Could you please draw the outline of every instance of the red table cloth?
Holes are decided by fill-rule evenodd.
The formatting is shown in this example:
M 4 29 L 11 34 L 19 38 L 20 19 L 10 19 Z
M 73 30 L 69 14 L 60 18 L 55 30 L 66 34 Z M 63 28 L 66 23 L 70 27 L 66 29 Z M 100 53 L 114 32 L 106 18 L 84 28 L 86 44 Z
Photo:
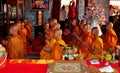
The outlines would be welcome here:
M 47 69 L 49 63 L 54 62 L 53 60 L 23 60 L 25 59 L 21 60 L 22 59 L 18 60 L 20 59 L 16 59 L 12 60 L 8 60 L 6 64 L 6 67 L 1 69 L 0 68 L 0 73 L 46 73 Z M 95 66 L 96 68 L 100 68 L 105 66 L 105 61 L 100 63 L 101 64 L 95 65 L 90 64 L 90 62 L 88 61 L 84 61 L 86 62 L 88 66 Z M 110 64 L 113 68 L 118 69 L 116 70 L 120 73 L 120 65 L 119 67 L 120 60 L 119 63 L 115 64 Z

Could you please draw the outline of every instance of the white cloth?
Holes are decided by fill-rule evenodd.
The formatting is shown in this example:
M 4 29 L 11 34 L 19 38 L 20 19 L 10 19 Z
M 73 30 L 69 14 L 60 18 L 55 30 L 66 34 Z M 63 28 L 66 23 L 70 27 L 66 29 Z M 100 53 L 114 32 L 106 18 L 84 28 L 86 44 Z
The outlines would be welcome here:
M 102 34 L 102 33 L 101 29 L 99 25 L 98 18 L 97 17 L 93 17 L 93 18 L 91 22 L 91 26 L 90 30 L 92 30 L 93 27 L 98 27 L 99 31 L 99 36 L 103 35 Z

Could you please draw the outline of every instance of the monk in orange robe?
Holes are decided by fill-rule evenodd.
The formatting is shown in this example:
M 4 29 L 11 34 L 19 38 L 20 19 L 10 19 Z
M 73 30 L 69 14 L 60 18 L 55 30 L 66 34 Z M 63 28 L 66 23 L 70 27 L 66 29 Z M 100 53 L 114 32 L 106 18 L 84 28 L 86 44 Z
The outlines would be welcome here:
M 49 21 L 50 29 L 57 23 L 57 19 L 52 19 Z
M 72 22 L 71 34 L 71 35 L 70 34 L 71 38 L 70 42 L 67 43 L 70 45 L 76 45 L 74 46 L 79 47 L 80 43 L 81 42 L 76 42 L 78 41 L 72 34 L 73 33 L 75 33 L 79 35 L 81 34 L 81 32 L 78 26 L 78 20 L 77 19 L 73 19 Z
M 97 27 L 94 27 L 92 30 L 92 37 L 91 35 L 92 42 L 91 43 L 87 43 L 91 40 L 87 39 L 89 40 L 85 42 L 86 41 L 84 41 L 79 37 L 77 36 L 79 35 L 74 34 L 79 41 L 83 43 L 82 44 L 80 47 L 81 49 L 80 50 L 80 54 L 82 52 L 83 57 L 85 60 L 88 59 L 86 60 L 96 58 L 96 59 L 100 59 L 101 54 L 102 56 L 103 48 L 103 42 L 101 38 L 100 38 L 98 34 L 99 34 L 99 31 Z M 89 36 L 89 38 L 90 38 L 90 37 Z
M 103 53 L 103 41 L 99 36 L 99 31 L 98 27 L 94 27 L 93 29 L 92 27 L 92 36 L 93 34 L 92 43 L 90 45 L 91 51 L 92 49 L 91 57 L 89 59 L 93 58 L 100 59 L 100 57 Z
M 117 43 L 118 39 L 116 34 L 114 30 L 113 29 L 113 23 L 111 22 L 109 22 L 106 27 L 107 32 L 105 34 L 103 38 L 104 46 L 104 50 L 111 52 L 113 52 L 114 48 L 114 47 Z
M 88 59 L 91 55 L 92 51 L 90 48 L 90 44 L 92 43 L 92 35 L 90 31 L 90 25 L 89 24 L 85 24 L 83 27 L 83 35 L 80 37 L 75 35 L 78 40 L 82 43 L 79 48 L 78 53 L 81 53 L 82 51 L 83 57 L 84 59 Z
M 54 36 L 56 40 L 56 41 L 53 47 L 51 54 L 52 59 L 57 60 L 62 60 L 62 55 L 63 51 L 61 46 L 59 45 L 65 46 L 65 43 L 62 39 L 62 30 L 57 30 L 54 32 Z
M 57 25 L 57 19 L 51 19 L 49 22 L 49 32 L 52 37 L 54 35 L 54 31 L 53 28 L 55 25 L 56 23 Z
M 54 44 L 55 44 L 56 40 L 52 37 L 49 35 L 45 35 L 46 39 L 46 45 L 45 45 L 40 53 L 40 58 L 43 59 L 51 59 L 51 57 L 50 53 L 52 49 Z
M 26 30 L 27 30 L 27 43 L 30 44 L 31 44 L 33 39 L 32 32 L 32 25 L 30 24 L 29 19 L 25 19 L 24 21 Z
M 20 24 L 20 28 L 19 26 L 20 30 L 19 28 L 19 34 L 23 39 L 26 43 L 27 42 L 26 38 L 27 40 L 27 29 L 25 29 L 24 25 L 25 27 L 25 23 L 23 22 L 21 23 Z
M 15 24 L 11 26 L 9 30 L 9 34 L 11 34 L 11 37 L 8 38 L 8 42 L 6 46 L 8 53 L 8 57 L 11 59 L 23 59 L 27 58 L 26 44 L 24 43 L 23 38 L 18 34 L 19 26 L 18 28 L 17 24 Z

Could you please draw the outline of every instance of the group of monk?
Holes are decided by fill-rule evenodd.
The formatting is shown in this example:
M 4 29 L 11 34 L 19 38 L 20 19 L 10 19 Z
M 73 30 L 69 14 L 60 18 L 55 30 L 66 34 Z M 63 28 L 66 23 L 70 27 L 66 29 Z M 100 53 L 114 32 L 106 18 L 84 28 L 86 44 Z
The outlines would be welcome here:
M 61 60 L 62 58 L 62 52 L 63 54 L 62 49 L 61 45 L 64 46 L 65 46 L 65 43 L 62 39 L 62 30 L 60 29 L 60 25 L 57 21 L 56 19 L 51 19 L 49 22 L 44 25 L 45 31 L 46 43 L 41 52 L 40 53 L 40 58 L 43 59 L 48 59 Z
M 29 22 L 28 19 L 25 19 L 25 21 L 12 24 L 11 25 L 9 29 L 8 38 L 8 40 L 6 42 L 6 49 L 8 53 L 8 58 L 13 59 L 23 59 L 27 58 L 27 45 L 30 44 L 33 38 L 32 37 L 32 26 Z
M 104 35 L 100 36 L 99 35 L 99 31 L 98 27 L 93 27 L 91 31 L 90 30 L 90 23 L 89 25 L 85 19 L 81 20 L 80 25 L 77 19 L 72 19 L 72 28 L 70 30 L 71 32 L 69 36 L 71 36 L 71 38 L 69 42 L 66 44 L 70 45 L 74 45 L 78 48 L 78 52 L 76 53 L 82 53 L 84 59 L 86 60 L 94 58 L 99 59 L 102 55 L 107 53 L 108 52 L 112 53 L 114 50 L 114 48 L 117 43 L 118 39 L 116 34 L 114 30 L 113 29 L 113 23 L 111 22 L 107 23 L 106 28 L 107 32 Z M 62 47 L 60 45 L 66 46 L 65 42 L 64 41 L 63 39 L 62 41 L 62 30 L 60 28 L 60 24 L 56 22 L 58 21 L 56 19 L 52 19 L 47 23 L 45 25 L 45 29 L 46 45 L 45 45 L 40 53 L 40 58 L 43 59 L 47 59 L 62 60 Z
M 107 30 L 105 34 L 101 36 L 99 36 L 99 31 L 98 27 L 93 27 L 91 31 L 90 30 L 90 24 L 88 24 L 86 20 L 83 19 L 83 21 L 82 19 L 79 25 L 77 19 L 73 19 L 72 21 L 72 26 L 74 27 L 70 30 L 73 30 L 70 32 L 74 33 L 72 34 L 71 35 L 72 40 L 67 44 L 73 44 L 78 48 L 78 52 L 76 53 L 80 54 L 78 53 L 82 53 L 84 59 L 87 60 L 85 59 L 90 59 L 95 58 L 100 59 L 101 55 L 106 54 L 108 52 L 112 53 L 114 50 L 114 48 L 117 43 L 118 39 L 116 34 L 114 30 L 113 29 L 113 23 L 111 22 L 107 23 L 106 26 L 106 30 Z
M 114 48 L 117 43 L 118 39 L 116 34 L 114 30 L 113 29 L 113 23 L 111 22 L 107 23 L 106 26 L 106 30 L 107 30 L 105 34 L 101 36 L 99 36 L 99 31 L 98 27 L 93 27 L 91 31 L 90 30 L 90 26 L 85 19 L 81 20 L 80 24 L 77 19 L 72 19 L 72 26 L 70 30 L 70 32 L 71 32 L 69 36 L 71 36 L 70 39 L 70 41 L 66 44 L 68 45 L 75 45 L 78 49 L 77 54 L 82 53 L 83 59 L 86 60 L 93 58 L 95 58 L 100 59 L 101 55 L 102 55 L 108 52 L 113 52 L 114 50 Z M 11 26 L 9 30 L 9 35 L 6 46 L 8 53 L 8 57 L 11 59 L 20 59 L 27 58 L 27 45 L 30 45 L 33 39 L 32 34 L 32 26 L 26 19 L 25 21 L 17 23 L 16 23 L 12 25 Z M 51 19 L 46 23 L 44 24 L 44 28 L 45 44 L 41 51 L 40 52 L 40 59 L 47 59 L 62 60 L 63 48 L 63 46 L 67 46 L 66 45 L 65 41 L 62 38 L 62 30 L 60 29 L 60 25 L 57 21 L 56 19 Z M 42 39 L 41 37 L 40 39 Z

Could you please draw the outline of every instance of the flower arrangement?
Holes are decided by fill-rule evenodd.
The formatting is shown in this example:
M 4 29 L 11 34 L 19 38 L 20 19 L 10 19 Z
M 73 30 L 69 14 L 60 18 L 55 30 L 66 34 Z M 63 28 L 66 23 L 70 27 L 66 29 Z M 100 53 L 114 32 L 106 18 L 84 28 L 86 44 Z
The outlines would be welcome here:
M 85 20 L 86 18 L 89 22 L 90 23 L 91 22 L 93 18 L 97 18 L 99 22 L 97 23 L 102 24 L 105 22 L 106 22 L 106 18 L 104 12 L 104 10 L 101 5 L 96 5 L 94 2 L 93 4 L 89 4 L 87 8 L 86 9 L 86 13 Z

